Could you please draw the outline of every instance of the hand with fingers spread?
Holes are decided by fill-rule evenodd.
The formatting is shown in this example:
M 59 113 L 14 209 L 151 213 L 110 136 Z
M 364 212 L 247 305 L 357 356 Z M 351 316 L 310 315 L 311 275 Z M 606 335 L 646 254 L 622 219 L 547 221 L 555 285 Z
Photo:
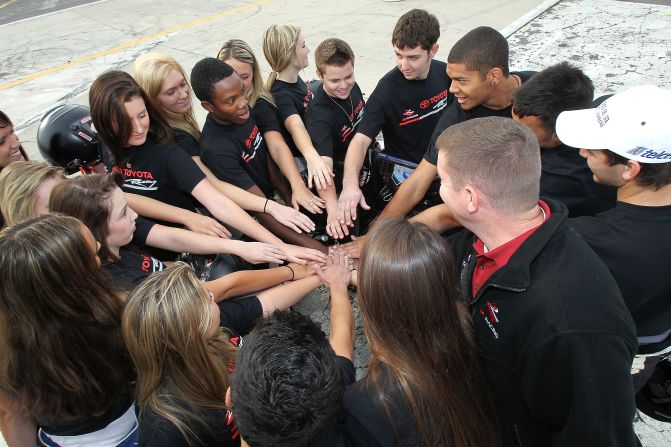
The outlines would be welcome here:
M 287 257 L 283 250 L 273 245 L 260 242 L 241 242 L 244 244 L 244 248 L 239 253 L 240 257 L 252 264 L 267 263 L 281 263 L 285 261 Z
M 322 190 L 333 184 L 333 178 L 335 174 L 333 172 L 326 161 L 322 157 L 315 153 L 316 154 L 305 158 L 308 171 L 308 188 L 312 188 L 313 183 L 317 189 Z
M 328 213 L 326 231 L 328 235 L 335 239 L 342 239 L 349 235 L 349 229 L 347 225 L 339 220 L 337 214 L 337 210 Z
M 365 210 L 370 210 L 370 206 L 367 203 L 360 188 L 358 186 L 344 185 L 338 200 L 338 219 L 344 224 L 352 228 L 357 217 L 357 208 L 359 205 Z
M 353 236 L 351 237 L 352 241 L 344 244 L 341 244 L 336 247 L 331 247 L 331 249 L 349 257 L 351 259 L 360 259 L 362 249 L 367 239 L 367 235 L 364 235 L 357 238 L 358 237 Z
M 228 239 L 231 237 L 231 233 L 218 221 L 208 216 L 193 212 L 189 214 L 188 218 L 184 220 L 183 224 L 190 230 L 194 232 Z
M 277 203 L 273 201 L 268 201 L 265 211 L 282 224 L 292 229 L 298 233 L 302 233 L 304 231 L 308 233 L 315 230 L 315 223 L 309 218 L 295 209 Z
M 295 210 L 299 210 L 299 205 L 314 214 L 322 214 L 322 209 L 326 207 L 324 200 L 314 194 L 302 183 L 300 186 L 292 191 L 292 204 Z
M 320 264 L 325 264 L 327 259 L 326 254 L 314 249 L 302 247 L 285 243 L 280 246 L 281 249 L 287 257 L 287 261 L 305 265 L 308 261 L 314 261 Z
M 337 288 L 347 288 L 351 278 L 351 272 L 353 268 L 349 258 L 339 253 L 329 255 L 325 268 L 319 266 L 315 266 L 315 272 L 324 285 L 330 289 Z

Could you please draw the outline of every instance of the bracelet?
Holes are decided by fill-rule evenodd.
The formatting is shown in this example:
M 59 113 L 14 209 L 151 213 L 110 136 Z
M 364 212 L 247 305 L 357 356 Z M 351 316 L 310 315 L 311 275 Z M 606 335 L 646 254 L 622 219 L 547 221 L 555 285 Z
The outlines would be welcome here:
M 263 212 L 266 213 L 266 208 L 269 201 L 269 199 L 266 199 L 263 209 Z
M 289 265 L 284 266 L 288 268 L 289 268 L 292 274 L 292 276 L 290 280 L 291 281 L 293 281 L 295 277 L 295 273 L 291 266 Z

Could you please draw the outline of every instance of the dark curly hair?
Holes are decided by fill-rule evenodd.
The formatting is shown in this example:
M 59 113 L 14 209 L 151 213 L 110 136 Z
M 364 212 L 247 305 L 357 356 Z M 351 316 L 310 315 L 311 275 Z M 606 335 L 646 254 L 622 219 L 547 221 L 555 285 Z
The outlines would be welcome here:
M 260 321 L 251 333 L 246 337 L 238 355 L 235 371 L 231 380 L 231 397 L 233 410 L 241 436 L 251 446 L 299 447 L 313 445 L 321 433 L 335 425 L 341 407 L 344 391 L 344 383 L 339 370 L 335 354 L 320 327 L 308 317 L 296 312 L 284 312 L 276 311 L 273 315 Z

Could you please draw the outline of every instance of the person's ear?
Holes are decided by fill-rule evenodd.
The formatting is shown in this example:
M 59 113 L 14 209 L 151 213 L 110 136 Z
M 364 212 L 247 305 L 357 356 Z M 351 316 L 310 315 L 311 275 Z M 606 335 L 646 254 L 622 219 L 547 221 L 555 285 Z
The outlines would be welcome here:
M 490 69 L 487 75 L 487 78 L 492 86 L 495 87 L 499 84 L 504 77 L 501 68 L 497 67 L 493 67 L 495 68 Z
M 429 51 L 429 53 L 430 59 L 434 58 L 439 48 L 439 44 L 437 43 L 432 46 L 432 47 Z
M 321 70 L 317 69 L 315 71 L 319 79 L 323 81 L 324 80 L 323 75 L 320 71 Z
M 205 101 L 201 101 L 201 105 L 207 112 L 212 113 L 213 113 L 215 109 L 212 103 L 208 101 L 204 100 Z
M 641 166 L 639 162 L 634 160 L 628 160 L 625 170 L 622 173 L 622 178 L 627 182 L 634 181 L 639 174 L 641 170 Z
M 466 185 L 463 189 L 463 193 L 465 194 L 466 206 L 467 211 L 471 214 L 473 214 L 479 210 L 481 200 L 479 192 L 476 188 L 471 185 Z
M 231 391 L 230 385 L 227 389 L 225 397 L 225 404 L 229 409 L 232 408 Z

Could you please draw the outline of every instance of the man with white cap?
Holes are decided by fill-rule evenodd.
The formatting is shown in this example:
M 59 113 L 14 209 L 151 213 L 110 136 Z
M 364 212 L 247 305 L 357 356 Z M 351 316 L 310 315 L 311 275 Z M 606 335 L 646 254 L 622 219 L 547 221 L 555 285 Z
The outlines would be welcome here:
M 638 86 L 615 95 L 607 99 L 596 108 L 564 112 L 557 118 L 556 131 L 562 143 L 580 148 L 597 182 L 618 187 L 616 207 L 595 216 L 570 219 L 570 224 L 601 258 L 613 275 L 636 324 L 639 347 L 632 373 L 636 373 L 645 359 L 645 368 L 633 377 L 636 392 L 644 385 L 662 356 L 671 350 L 671 276 L 668 269 L 667 257 L 671 250 L 671 114 L 667 106 L 671 101 L 671 91 L 652 86 Z

